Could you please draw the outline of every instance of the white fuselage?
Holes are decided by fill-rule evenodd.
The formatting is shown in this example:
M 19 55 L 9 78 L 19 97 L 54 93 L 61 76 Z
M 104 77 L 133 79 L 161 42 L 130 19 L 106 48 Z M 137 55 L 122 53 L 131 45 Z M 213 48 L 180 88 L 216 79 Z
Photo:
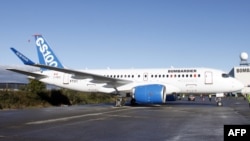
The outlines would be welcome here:
M 168 69 L 115 69 L 93 70 L 82 70 L 82 71 L 93 74 L 97 74 L 102 76 L 132 81 L 133 82 L 115 88 L 113 87 L 109 87 L 106 83 L 102 83 L 94 82 L 92 78 L 75 79 L 74 75 L 50 70 L 42 72 L 37 72 L 48 75 L 50 77 L 39 79 L 39 80 L 46 83 L 55 85 L 61 87 L 75 90 L 79 91 L 92 92 L 96 92 L 113 93 L 117 91 L 124 92 L 130 92 L 134 87 L 142 85 L 151 84 L 160 84 L 165 85 L 167 90 L 167 94 L 178 93 L 220 93 L 231 92 L 240 90 L 243 86 L 240 82 L 233 78 L 228 75 L 222 71 L 206 68 L 172 68 Z

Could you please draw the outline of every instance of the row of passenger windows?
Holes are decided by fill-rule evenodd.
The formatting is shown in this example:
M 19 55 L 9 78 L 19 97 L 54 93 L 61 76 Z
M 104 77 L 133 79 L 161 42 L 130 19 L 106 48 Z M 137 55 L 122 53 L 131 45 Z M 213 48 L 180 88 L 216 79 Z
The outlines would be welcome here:
M 167 74 L 168 75 L 162 74 L 164 75 L 151 75 L 151 78 L 174 78 L 178 77 L 176 78 L 182 78 L 180 77 L 185 78 L 192 77 L 190 78 L 195 77 L 193 78 L 197 77 L 200 77 L 200 74 L 169 74 L 171 75 Z M 136 77 L 135 75 L 105 75 L 103 76 L 114 78 L 132 78 Z M 137 74 L 137 78 L 140 78 L 141 76 L 142 75 L 138 75 Z M 144 75 L 144 78 L 147 78 L 148 76 L 149 75 Z

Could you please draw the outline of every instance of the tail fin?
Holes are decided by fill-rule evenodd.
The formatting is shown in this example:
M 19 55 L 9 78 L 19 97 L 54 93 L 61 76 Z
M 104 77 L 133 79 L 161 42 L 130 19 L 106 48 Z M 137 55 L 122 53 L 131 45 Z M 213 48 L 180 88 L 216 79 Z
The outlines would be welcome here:
M 35 37 L 35 41 L 37 49 L 37 51 L 40 65 L 41 64 L 51 66 L 60 68 L 64 68 L 64 66 L 62 64 L 59 60 L 54 53 L 52 49 L 42 35 L 34 35 Z

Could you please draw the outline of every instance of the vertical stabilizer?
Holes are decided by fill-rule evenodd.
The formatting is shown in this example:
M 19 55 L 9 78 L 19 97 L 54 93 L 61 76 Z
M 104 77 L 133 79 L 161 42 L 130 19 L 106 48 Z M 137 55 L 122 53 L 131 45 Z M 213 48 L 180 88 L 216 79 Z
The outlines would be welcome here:
M 48 43 L 42 35 L 34 35 L 35 37 L 35 41 L 38 55 L 39 61 L 40 64 L 56 67 L 60 68 L 64 68 L 64 67 L 57 57 L 54 53 L 52 49 L 49 45 Z

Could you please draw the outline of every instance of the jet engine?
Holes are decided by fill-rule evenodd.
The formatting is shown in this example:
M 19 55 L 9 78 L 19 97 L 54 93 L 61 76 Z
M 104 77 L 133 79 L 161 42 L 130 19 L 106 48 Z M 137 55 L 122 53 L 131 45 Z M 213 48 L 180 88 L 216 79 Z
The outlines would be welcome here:
M 137 86 L 135 87 L 134 88 L 132 92 L 132 97 L 131 104 L 139 103 L 146 104 L 151 104 L 149 103 L 156 104 L 161 104 L 166 102 L 166 87 L 164 85 L 158 84 L 150 84 L 148 85 Z

